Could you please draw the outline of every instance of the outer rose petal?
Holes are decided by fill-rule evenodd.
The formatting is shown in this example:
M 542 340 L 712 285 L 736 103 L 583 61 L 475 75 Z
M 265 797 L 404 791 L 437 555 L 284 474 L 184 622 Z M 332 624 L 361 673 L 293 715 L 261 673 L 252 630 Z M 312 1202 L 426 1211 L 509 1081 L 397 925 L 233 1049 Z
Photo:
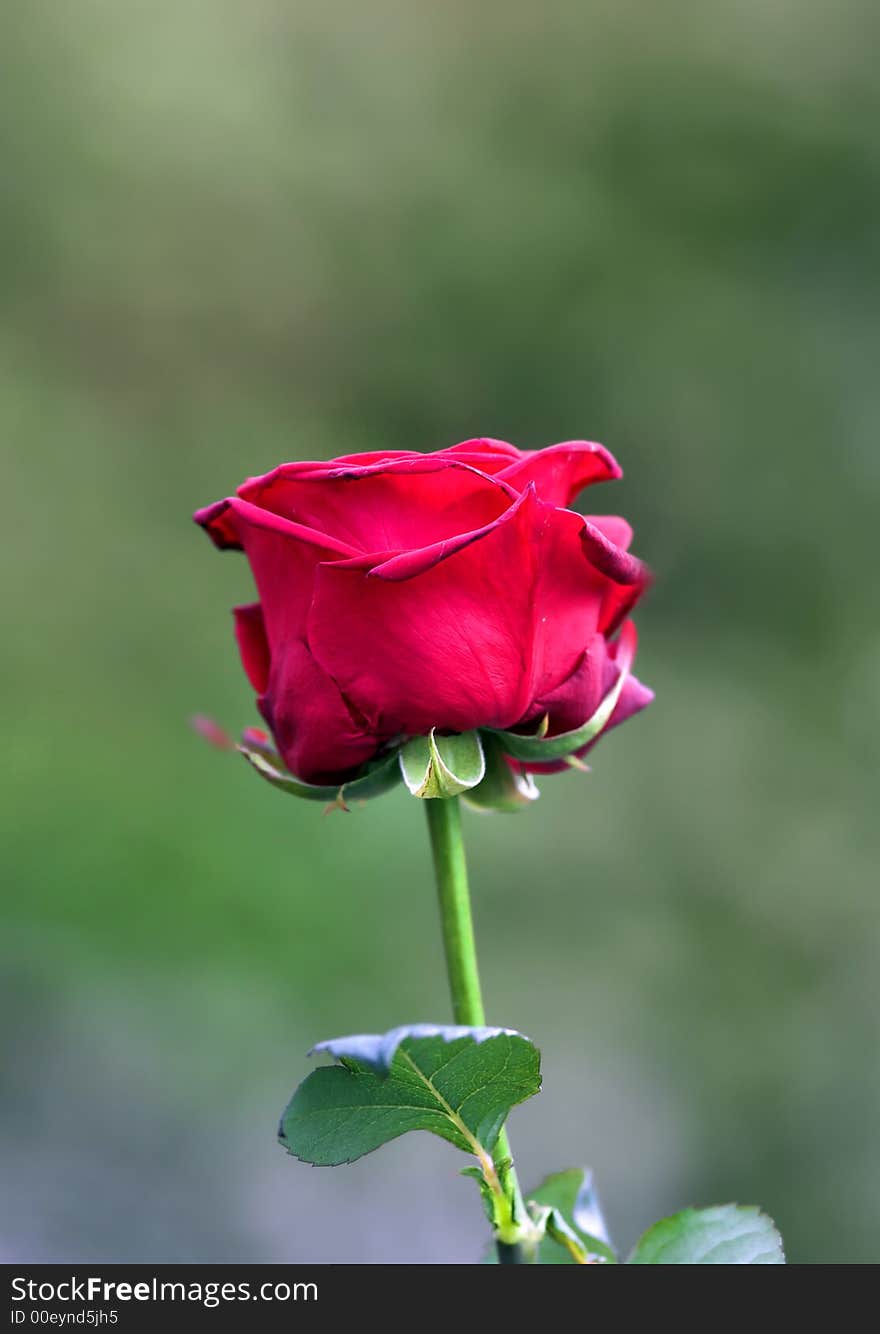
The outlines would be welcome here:
M 568 507 L 582 488 L 595 482 L 618 479 L 623 473 L 610 451 L 596 442 L 570 441 L 535 451 L 522 451 L 506 442 L 490 438 L 475 438 L 461 443 L 443 452 L 455 456 L 485 472 L 493 474 L 521 491 L 534 481 L 540 499 L 560 507 Z
M 523 458 L 523 452 L 513 445 L 495 438 L 474 438 L 462 442 L 443 451 L 443 453 L 453 456 L 491 475 L 497 475 L 500 471 Z
M 535 716 L 549 715 L 548 735 L 553 736 L 577 728 L 591 716 L 617 679 L 619 669 L 617 663 L 621 653 L 635 654 L 635 627 L 628 621 L 621 638 L 609 645 L 602 636 L 595 636 L 574 673 L 556 690 L 539 702 L 535 710 Z M 654 698 L 653 692 L 630 674 L 626 680 L 611 718 L 599 736 L 575 753 L 582 758 L 605 733 L 648 706 Z M 547 773 L 562 771 L 567 767 L 565 760 L 545 763 L 528 763 L 521 766 L 529 771 Z
M 616 680 L 617 673 L 604 636 L 597 633 L 592 637 L 573 672 L 554 690 L 538 699 L 530 712 L 530 720 L 548 717 L 548 735 L 552 736 L 576 729 L 591 717 Z
M 598 530 L 610 543 L 624 551 L 628 551 L 633 537 L 633 530 L 629 523 L 620 516 L 599 516 L 589 515 L 587 518 L 592 527 Z
M 452 458 L 459 462 L 464 462 L 490 475 L 522 457 L 522 451 L 507 442 L 490 438 L 473 438 L 428 454 L 418 451 L 379 451 L 346 455 L 330 460 L 331 464 L 351 464 L 357 466 L 386 462 L 395 462 L 401 459 L 429 457 L 433 459 Z
M 218 549 L 242 549 L 233 515 L 230 511 L 230 503 L 227 498 L 195 511 L 193 517 L 194 521 L 205 529 Z
M 369 566 L 363 559 L 320 567 L 307 630 L 313 654 L 380 735 L 419 734 L 436 727 L 460 732 L 478 726 L 509 727 L 523 719 L 536 696 L 548 692 L 567 677 L 581 656 L 584 640 L 595 633 L 611 581 L 591 564 L 583 537 L 584 519 L 541 503 L 530 487 L 500 519 L 476 532 Z
M 616 479 L 622 476 L 622 471 L 610 452 L 600 444 L 584 441 L 570 441 L 539 450 L 523 452 L 519 460 L 512 463 L 498 473 L 500 478 L 522 491 L 532 481 L 541 499 L 560 507 L 568 507 L 583 488 L 596 482 Z
M 337 686 L 318 665 L 303 640 L 291 640 L 273 658 L 273 667 L 268 689 L 258 702 L 261 712 L 274 736 L 281 754 L 292 773 L 306 782 L 325 783 L 341 781 L 378 752 L 380 741 L 347 706 Z
M 523 711 L 523 688 L 530 675 L 531 614 L 523 586 L 531 588 L 531 548 L 520 502 L 476 538 L 414 577 L 384 578 L 360 562 L 323 566 L 318 574 L 308 628 L 308 641 L 318 661 L 370 720 L 373 730 L 381 734 L 422 734 L 434 727 L 463 732 L 482 722 L 503 726 Z
M 357 553 L 355 549 L 320 532 L 284 519 L 280 516 L 235 497 L 227 498 L 196 511 L 193 517 L 195 522 L 204 528 L 219 549 L 244 550 L 244 536 L 248 531 L 264 530 L 285 536 L 297 538 L 324 549 L 328 555 L 346 558 Z
M 655 696 L 653 691 L 631 676 L 625 684 L 611 719 L 599 736 L 588 745 L 575 753 L 579 759 L 585 756 L 605 735 L 609 731 L 644 709 L 652 702 Z M 563 760 L 545 763 L 524 763 L 520 766 L 529 772 L 538 773 L 550 773 L 564 771 L 568 766 Z
M 253 479 L 240 488 L 239 497 L 267 511 L 330 536 L 365 554 L 414 549 L 479 528 L 500 517 L 517 493 L 513 489 L 444 452 L 434 455 L 405 455 L 365 465 L 334 460 L 324 465 L 304 464 L 284 465 L 262 478 Z
M 292 634 L 302 634 L 309 603 L 314 569 L 321 560 L 347 559 L 357 554 L 351 546 L 237 498 L 231 498 L 198 512 L 196 517 L 218 544 L 245 549 L 257 584 L 268 643 L 272 651 Z
M 490 438 L 473 438 L 447 448 L 432 452 L 427 457 L 435 459 L 449 458 L 465 463 L 491 475 L 496 473 L 502 468 L 523 457 L 522 452 L 514 446 L 506 442 Z M 329 462 L 333 464 L 351 464 L 358 466 L 387 462 L 393 463 L 404 458 L 425 458 L 426 454 L 415 451 L 393 451 L 389 450 L 341 456 Z
M 340 465 L 351 465 L 357 467 L 371 466 L 379 463 L 392 462 L 407 458 L 425 457 L 421 451 L 386 450 L 380 451 L 364 452 L 339 456 L 326 462 L 327 469 L 333 469 Z M 310 464 L 306 466 L 312 467 L 321 465 Z
M 246 551 L 259 590 L 265 643 L 257 645 L 256 616 L 251 607 L 237 613 L 237 628 L 246 669 L 260 695 L 259 707 L 273 733 L 282 756 L 292 772 L 305 781 L 322 782 L 344 777 L 376 753 L 381 741 L 364 728 L 362 719 L 351 712 L 335 683 L 318 667 L 305 644 L 305 621 L 312 594 L 315 571 L 321 561 L 352 555 L 352 549 L 235 498 L 220 517 Z M 270 660 L 268 678 L 262 690 L 264 658 L 264 650 Z
M 614 541 L 614 537 L 624 537 L 628 543 L 631 538 L 631 528 L 621 520 L 585 518 L 581 520 L 583 526 L 582 539 L 593 563 L 608 576 L 598 627 L 607 637 L 613 634 L 620 626 L 650 584 L 651 576 L 646 566 Z
M 235 632 L 244 670 L 252 686 L 258 695 L 263 695 L 268 685 L 270 666 L 270 653 L 261 604 L 257 602 L 232 608 L 235 619 Z

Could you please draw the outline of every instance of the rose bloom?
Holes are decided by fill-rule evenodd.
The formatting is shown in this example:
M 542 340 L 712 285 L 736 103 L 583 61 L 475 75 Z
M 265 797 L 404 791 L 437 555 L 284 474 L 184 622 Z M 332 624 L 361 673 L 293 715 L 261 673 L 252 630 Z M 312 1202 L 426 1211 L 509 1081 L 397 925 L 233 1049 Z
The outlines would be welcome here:
M 198 511 L 194 517 L 220 548 L 246 552 L 260 600 L 234 609 L 236 635 L 245 671 L 284 761 L 294 775 L 311 784 L 343 782 L 390 743 L 431 731 L 462 732 L 477 728 L 535 730 L 546 716 L 548 737 L 575 729 L 589 718 L 618 678 L 616 634 L 649 582 L 645 566 L 628 552 L 632 529 L 620 517 L 585 517 L 567 508 L 582 487 L 622 475 L 612 455 L 600 445 L 578 440 L 527 453 L 499 440 L 475 439 L 429 454 L 393 451 L 345 456 L 330 461 L 289 463 L 245 482 L 235 495 Z M 629 675 L 606 730 L 647 706 L 653 693 Z M 524 766 L 533 769 L 562 768 L 556 764 Z

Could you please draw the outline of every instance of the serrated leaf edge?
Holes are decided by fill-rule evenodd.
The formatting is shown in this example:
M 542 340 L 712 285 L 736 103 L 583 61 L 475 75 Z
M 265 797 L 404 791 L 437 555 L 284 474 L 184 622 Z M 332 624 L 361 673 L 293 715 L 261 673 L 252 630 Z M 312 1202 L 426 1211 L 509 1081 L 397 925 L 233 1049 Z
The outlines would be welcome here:
M 309 1050 L 308 1056 L 326 1053 L 338 1060 L 349 1058 L 365 1064 L 381 1078 L 387 1077 L 397 1050 L 405 1039 L 421 1040 L 437 1037 L 448 1043 L 470 1037 L 477 1045 L 490 1039 L 500 1036 L 518 1037 L 534 1046 L 530 1039 L 518 1031 L 500 1027 L 423 1024 L 401 1025 L 382 1034 L 356 1034 L 320 1041 Z M 372 1060 L 362 1055 L 336 1049 L 359 1040 L 374 1040 L 377 1044 L 377 1060 Z
M 628 1264 L 634 1262 L 634 1258 L 654 1230 L 665 1224 L 669 1224 L 688 1215 L 699 1217 L 727 1209 L 731 1209 L 745 1216 L 753 1223 L 769 1224 L 775 1239 L 774 1243 L 770 1248 L 757 1252 L 759 1256 L 779 1256 L 785 1264 L 785 1256 L 783 1240 L 774 1220 L 757 1205 L 741 1205 L 732 1201 L 722 1205 L 701 1207 L 689 1206 L 657 1221 L 649 1226 L 638 1239 L 626 1261 Z M 687 1263 L 703 1263 L 705 1255 L 710 1254 L 717 1246 L 726 1244 L 730 1241 L 737 1241 L 749 1235 L 746 1229 L 721 1242 L 714 1242 L 705 1248 L 699 1258 L 690 1261 Z M 658 1254 L 677 1242 L 678 1238 L 671 1238 L 669 1242 L 661 1243 Z M 758 1263 L 763 1262 L 756 1257 L 743 1263 Z M 661 1260 L 654 1260 L 649 1263 L 665 1263 Z

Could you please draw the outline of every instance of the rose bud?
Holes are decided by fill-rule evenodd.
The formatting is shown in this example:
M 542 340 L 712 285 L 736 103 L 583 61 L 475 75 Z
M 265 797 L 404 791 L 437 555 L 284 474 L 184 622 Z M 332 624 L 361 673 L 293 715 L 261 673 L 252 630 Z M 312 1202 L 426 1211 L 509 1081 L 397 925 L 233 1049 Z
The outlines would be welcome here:
M 380 769 L 391 783 L 392 756 L 403 745 L 405 778 L 416 795 L 449 795 L 503 779 L 496 757 L 509 757 L 514 788 L 497 805 L 517 804 L 533 794 L 515 773 L 567 767 L 565 756 L 583 754 L 601 733 L 648 705 L 653 695 L 629 673 L 636 642 L 626 619 L 650 581 L 645 566 L 627 551 L 632 533 L 622 518 L 584 517 L 567 508 L 582 487 L 621 476 L 619 466 L 603 446 L 576 440 L 529 453 L 497 440 L 476 439 L 430 454 L 396 451 L 284 464 L 193 516 L 219 547 L 246 552 L 260 600 L 234 609 L 236 635 L 245 671 L 288 772 L 267 771 L 259 750 L 247 754 L 276 785 L 320 791 L 367 782 L 372 792 Z M 456 778 L 450 737 L 475 731 L 491 732 L 492 761 Z M 435 769 L 422 780 L 412 765 L 421 758 Z

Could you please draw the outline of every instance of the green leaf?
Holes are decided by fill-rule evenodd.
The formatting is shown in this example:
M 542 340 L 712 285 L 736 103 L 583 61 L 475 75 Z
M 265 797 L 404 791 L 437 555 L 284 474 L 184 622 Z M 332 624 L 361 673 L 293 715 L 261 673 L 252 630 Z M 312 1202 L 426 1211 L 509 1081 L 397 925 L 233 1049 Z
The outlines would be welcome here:
M 284 1147 L 297 1158 L 318 1165 L 336 1165 L 352 1161 L 411 1130 L 428 1130 L 468 1153 L 491 1152 L 510 1108 L 540 1091 L 540 1062 L 538 1050 L 523 1035 L 504 1029 L 417 1025 L 395 1029 L 384 1035 L 359 1035 L 321 1043 L 313 1050 L 330 1054 L 341 1063 L 316 1070 L 300 1084 L 283 1116 L 279 1136 Z
M 447 735 L 442 735 L 433 730 L 428 736 L 416 737 L 405 743 L 400 752 L 400 768 L 405 783 L 412 795 L 426 799 L 451 797 L 476 787 L 485 776 L 485 759 L 479 734 L 475 732 Z
M 772 1221 L 756 1207 L 728 1204 L 721 1206 L 697 1210 L 690 1208 L 655 1223 L 639 1240 L 627 1263 L 635 1264 L 785 1264 L 781 1237 Z
M 604 698 L 592 716 L 577 729 L 549 738 L 540 733 L 530 736 L 504 731 L 492 731 L 487 734 L 498 739 L 505 753 L 517 759 L 545 762 L 567 757 L 590 743 L 601 733 L 612 716 L 628 674 L 622 671 L 615 685 Z
M 296 797 L 338 805 L 345 808 L 349 800 L 364 800 L 380 795 L 394 787 L 400 782 L 401 778 L 397 752 L 382 756 L 367 765 L 362 775 L 341 785 L 315 785 L 302 782 L 284 769 L 277 767 L 264 751 L 243 744 L 236 747 L 261 777 L 274 786 Z
M 545 1237 L 554 1242 L 567 1254 L 571 1262 L 575 1264 L 604 1263 L 604 1259 L 597 1256 L 582 1239 L 579 1234 L 566 1220 L 563 1214 L 557 1209 L 540 1209 L 538 1216 L 542 1213 L 546 1215 L 544 1225 Z
M 537 1264 L 616 1263 L 617 1257 L 611 1245 L 594 1184 L 592 1171 L 588 1169 L 570 1169 L 548 1176 L 538 1188 L 527 1195 L 528 1207 L 538 1227 L 545 1231 L 539 1244 Z M 498 1264 L 496 1250 L 494 1245 L 485 1257 L 485 1263 Z M 572 1250 L 580 1250 L 585 1259 L 575 1260 Z
M 569 1169 L 549 1176 L 535 1191 L 528 1194 L 528 1200 L 557 1212 L 589 1255 L 598 1258 L 600 1262 L 616 1262 L 616 1255 L 612 1249 L 591 1171 L 587 1169 Z M 538 1262 L 544 1264 L 572 1264 L 576 1262 L 569 1252 L 549 1233 L 541 1242 Z
M 493 734 L 483 733 L 483 743 L 485 758 L 485 776 L 479 784 L 465 794 L 466 803 L 476 808 L 504 812 L 515 812 L 523 810 L 539 797 L 540 793 L 531 775 L 513 770 L 506 760 L 502 746 Z

